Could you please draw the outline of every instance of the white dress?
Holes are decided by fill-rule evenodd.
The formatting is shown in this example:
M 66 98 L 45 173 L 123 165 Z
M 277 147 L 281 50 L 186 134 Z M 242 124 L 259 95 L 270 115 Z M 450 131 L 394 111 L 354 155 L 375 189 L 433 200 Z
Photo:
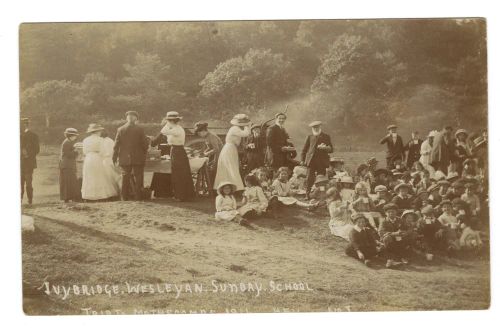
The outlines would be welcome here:
M 217 189 L 219 184 L 222 182 L 228 181 L 236 186 L 236 192 L 244 189 L 243 181 L 240 174 L 239 167 L 238 147 L 241 143 L 241 139 L 250 135 L 250 128 L 246 127 L 242 130 L 239 126 L 234 126 L 229 129 L 225 141 L 226 142 L 221 151 L 219 156 L 216 175 L 214 183 L 214 189 Z
M 113 197 L 118 195 L 117 188 L 112 184 L 107 175 L 104 165 L 102 152 L 103 146 L 103 137 L 92 135 L 83 140 L 83 149 L 84 159 L 82 173 L 83 177 L 82 184 L 82 198 L 89 200 L 98 200 Z
M 349 235 L 354 226 L 350 220 L 350 213 L 344 202 L 337 200 L 338 201 L 333 201 L 328 204 L 328 208 L 330 217 L 329 227 L 333 235 L 349 240 Z
M 265 212 L 268 206 L 268 201 L 261 187 L 257 186 L 252 187 L 246 187 L 243 195 L 246 200 L 246 204 L 239 208 L 239 214 L 244 215 L 251 210 L 255 211 L 259 214 Z
M 104 168 L 106 172 L 108 180 L 115 189 L 117 193 L 121 190 L 121 173 L 114 164 L 112 159 L 113 153 L 114 144 L 114 140 L 106 136 L 103 140 L 102 145 L 101 154 L 103 158 L 103 162 Z
M 218 195 L 216 198 L 216 208 L 215 219 L 218 221 L 232 221 L 239 213 L 237 209 L 237 204 L 234 196 L 230 195 L 228 196 Z
M 429 144 L 429 140 L 427 139 L 422 143 L 420 152 L 421 156 L 419 160 L 420 162 L 424 167 L 426 169 L 429 171 L 431 177 L 433 176 L 435 171 L 433 167 L 430 164 L 431 154 L 433 147 Z

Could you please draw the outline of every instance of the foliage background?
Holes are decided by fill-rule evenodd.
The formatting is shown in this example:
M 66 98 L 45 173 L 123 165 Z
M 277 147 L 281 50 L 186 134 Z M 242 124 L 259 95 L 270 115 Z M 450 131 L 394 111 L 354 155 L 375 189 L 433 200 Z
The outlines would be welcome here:
M 254 122 L 266 121 L 288 104 L 289 115 L 288 128 L 293 140 L 300 144 L 312 119 L 321 119 L 332 136 L 337 150 L 362 150 L 381 149 L 376 142 L 389 122 L 397 123 L 406 139 L 412 129 L 425 134 L 446 124 L 477 131 L 487 127 L 486 22 L 480 19 L 421 19 L 399 20 L 377 20 L 264 21 L 92 23 L 22 24 L 20 30 L 21 116 L 31 117 L 33 126 L 47 143 L 59 142 L 64 127 L 71 126 L 84 131 L 89 122 L 101 122 L 112 131 L 121 123 L 125 111 L 133 109 L 140 113 L 140 119 L 151 134 L 157 131 L 167 110 L 176 110 L 182 113 L 184 126 L 189 127 L 198 120 L 208 120 L 212 126 L 226 126 L 233 114 L 243 112 L 249 114 Z

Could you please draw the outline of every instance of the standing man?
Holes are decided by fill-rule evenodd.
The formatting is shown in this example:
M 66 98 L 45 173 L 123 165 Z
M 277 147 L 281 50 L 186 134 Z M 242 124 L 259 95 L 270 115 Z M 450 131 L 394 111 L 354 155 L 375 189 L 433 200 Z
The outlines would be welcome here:
M 407 161 L 407 169 L 411 169 L 414 163 L 420 159 L 420 156 L 421 146 L 423 142 L 419 137 L 419 133 L 417 131 L 413 131 L 415 132 L 412 132 L 412 137 L 405 147 L 405 150 L 408 151 L 407 158 L 406 163 Z
M 448 174 L 448 168 L 451 162 L 454 155 L 455 148 L 452 136 L 453 128 L 450 126 L 445 126 L 442 131 L 438 132 L 435 136 L 432 148 L 430 155 L 430 164 L 434 167 L 436 171 L 439 170 L 445 174 Z
M 275 123 L 268 128 L 266 138 L 267 151 L 266 152 L 266 164 L 271 167 L 276 171 L 282 166 L 286 166 L 287 162 L 287 154 L 291 149 L 288 145 L 288 141 L 289 137 L 284 127 L 284 124 L 286 120 L 286 115 L 283 113 L 277 113 L 275 116 Z
M 321 127 L 321 121 L 314 121 L 308 125 L 310 126 L 313 134 L 308 135 L 302 151 L 301 158 L 302 164 L 308 168 L 306 183 L 307 183 L 306 194 L 308 196 L 312 186 L 313 185 L 317 175 L 326 175 L 326 170 L 329 166 L 329 153 L 333 152 L 333 149 L 330 136 L 322 132 Z
M 21 118 L 21 133 L 20 138 L 21 158 L 20 162 L 21 170 L 21 200 L 23 200 L 25 190 L 28 198 L 28 202 L 31 206 L 33 199 L 33 191 L 32 182 L 34 169 L 37 167 L 36 156 L 40 151 L 39 140 L 37 135 L 29 129 L 29 118 Z
M 260 125 L 254 124 L 251 128 L 251 135 L 247 139 L 245 147 L 246 153 L 246 157 L 247 165 L 246 174 L 257 168 L 264 166 L 265 148 L 265 138 L 261 133 L 261 129 Z
M 402 138 L 397 133 L 397 126 L 393 124 L 387 127 L 388 133 L 385 137 L 380 140 L 380 144 L 386 144 L 387 146 L 386 161 L 388 170 L 395 169 L 394 160 L 399 159 L 403 161 L 405 153 L 404 152 L 404 146 Z
M 134 180 L 134 192 L 136 201 L 142 199 L 144 168 L 149 142 L 142 128 L 137 125 L 138 115 L 136 111 L 128 111 L 126 114 L 127 123 L 118 129 L 115 141 L 113 157 L 113 161 L 116 165 L 117 161 L 122 170 L 122 190 L 121 194 L 122 200 L 129 200 L 131 188 L 131 181 Z

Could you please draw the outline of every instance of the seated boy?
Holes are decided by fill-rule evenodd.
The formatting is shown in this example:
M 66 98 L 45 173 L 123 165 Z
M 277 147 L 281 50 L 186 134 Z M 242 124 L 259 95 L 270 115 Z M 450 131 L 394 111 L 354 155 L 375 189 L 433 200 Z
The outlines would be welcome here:
M 398 208 L 394 203 L 390 203 L 384 206 L 384 210 L 387 217 L 381 221 L 378 232 L 382 243 L 383 243 L 386 250 L 387 258 L 386 267 L 390 268 L 401 263 L 406 264 L 408 263 L 407 256 L 407 244 L 403 237 L 406 233 L 403 229 L 401 220 L 398 216 Z M 400 263 L 395 261 L 400 258 Z
M 353 221 L 354 225 L 353 229 L 349 232 L 349 244 L 345 251 L 347 255 L 352 257 L 361 261 L 366 265 L 369 266 L 371 259 L 377 255 L 377 245 L 376 240 L 373 236 L 373 234 L 369 228 L 368 221 L 363 214 L 359 213 L 354 213 L 351 218 Z

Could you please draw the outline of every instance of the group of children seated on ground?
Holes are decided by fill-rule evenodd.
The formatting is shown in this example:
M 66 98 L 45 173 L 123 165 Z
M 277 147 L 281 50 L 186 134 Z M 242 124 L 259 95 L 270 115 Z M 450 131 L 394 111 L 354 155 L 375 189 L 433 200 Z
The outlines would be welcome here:
M 431 177 L 428 171 L 417 161 L 410 171 L 400 167 L 390 170 L 376 168 L 377 160 L 371 158 L 359 166 L 354 177 L 345 170 L 343 160 L 333 157 L 325 175 L 318 175 L 310 191 L 306 196 L 306 167 L 296 166 L 291 175 L 288 168 L 282 166 L 270 179 L 270 172 L 265 168 L 256 169 L 244 178 L 245 189 L 242 195 L 242 203 L 239 208 L 234 195 L 235 185 L 226 182 L 219 184 L 215 218 L 220 221 L 234 221 L 247 226 L 250 220 L 266 214 L 278 219 L 281 210 L 287 206 L 294 206 L 311 211 L 326 209 L 330 216 L 329 226 L 332 234 L 350 241 L 345 253 L 369 265 L 376 256 L 386 259 L 386 267 L 407 264 L 411 254 L 420 254 L 430 261 L 436 253 L 453 254 L 459 252 L 479 252 L 484 242 L 481 221 L 487 219 L 487 209 L 482 207 L 487 198 L 487 190 L 472 158 L 464 162 L 462 176 L 450 171 L 447 176 L 437 170 Z

